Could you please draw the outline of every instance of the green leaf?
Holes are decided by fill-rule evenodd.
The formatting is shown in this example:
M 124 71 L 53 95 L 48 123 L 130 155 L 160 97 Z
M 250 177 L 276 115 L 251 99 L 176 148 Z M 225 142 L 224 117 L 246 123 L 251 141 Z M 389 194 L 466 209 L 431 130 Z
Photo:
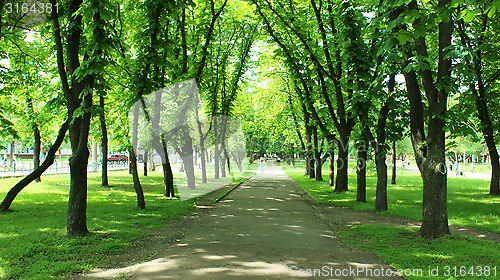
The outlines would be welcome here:
M 489 10 L 488 15 L 489 18 L 493 17 L 496 12 L 497 8 L 496 6 L 492 5 Z
M 474 9 L 476 10 L 468 11 L 464 18 L 464 21 L 467 22 L 471 22 L 475 17 L 478 9 Z
M 405 42 L 412 41 L 413 41 L 413 37 L 410 33 L 406 32 L 400 32 L 397 36 L 397 40 L 398 40 L 400 45 L 403 45 L 407 43 Z

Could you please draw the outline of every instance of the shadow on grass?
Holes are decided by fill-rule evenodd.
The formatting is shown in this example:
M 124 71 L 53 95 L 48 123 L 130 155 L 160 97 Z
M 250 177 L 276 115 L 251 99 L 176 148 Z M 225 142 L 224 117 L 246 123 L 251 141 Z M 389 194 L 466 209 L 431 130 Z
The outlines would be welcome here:
M 480 179 L 458 178 L 448 178 L 448 215 L 450 223 L 454 225 L 475 228 L 500 233 L 500 210 L 497 206 L 500 202 L 500 197 L 491 196 L 487 195 L 489 191 L 489 181 Z M 376 177 L 372 176 L 367 178 L 367 203 L 356 203 L 356 178 L 352 173 L 349 177 L 349 193 L 333 193 L 333 188 L 328 186 L 326 174 L 323 178 L 324 182 L 320 182 L 307 178 L 302 171 L 285 173 L 306 189 L 322 203 L 338 206 L 361 211 L 374 211 L 376 184 Z M 418 174 L 398 174 L 396 186 L 389 184 L 387 188 L 389 210 L 379 214 L 403 217 L 418 220 L 422 220 L 422 180 Z

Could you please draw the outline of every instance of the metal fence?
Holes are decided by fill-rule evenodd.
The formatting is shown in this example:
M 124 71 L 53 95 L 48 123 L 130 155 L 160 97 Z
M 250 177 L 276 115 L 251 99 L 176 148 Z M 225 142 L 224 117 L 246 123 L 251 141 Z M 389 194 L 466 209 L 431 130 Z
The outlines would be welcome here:
M 0 166 L 0 177 L 6 177 L 25 176 L 29 174 L 34 171 L 34 164 L 31 162 L 22 162 L 18 163 L 14 163 L 12 167 L 9 165 Z M 70 173 L 70 169 L 69 162 L 59 162 L 55 161 L 43 174 L 61 174 Z M 129 165 L 129 161 L 112 161 L 108 163 L 108 170 L 121 170 L 128 169 Z M 99 172 L 102 168 L 102 164 L 97 162 L 89 162 L 87 169 L 88 172 Z

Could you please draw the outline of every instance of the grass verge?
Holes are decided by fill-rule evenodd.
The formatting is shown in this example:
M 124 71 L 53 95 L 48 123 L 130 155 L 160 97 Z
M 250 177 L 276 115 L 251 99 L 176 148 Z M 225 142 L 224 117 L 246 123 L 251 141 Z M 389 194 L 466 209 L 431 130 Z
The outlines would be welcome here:
M 500 233 L 500 197 L 488 195 L 489 189 L 489 180 L 453 177 L 448 179 L 448 211 L 449 223 L 453 225 L 468 227 Z M 335 193 L 332 188 L 328 186 L 327 174 L 323 176 L 324 182 L 319 182 L 304 176 L 303 170 L 285 173 L 317 198 L 320 203 L 325 203 L 360 211 L 374 211 L 376 184 L 376 176 L 367 176 L 367 203 L 356 203 L 356 178 L 352 173 L 349 177 L 349 193 Z M 422 180 L 418 174 L 410 173 L 398 174 L 396 185 L 388 185 L 388 211 L 379 214 L 403 217 L 418 220 L 422 220 Z
M 498 279 L 500 275 L 500 244 L 497 242 L 459 236 L 451 236 L 435 240 L 426 240 L 418 235 L 418 229 L 412 228 L 403 228 L 379 225 L 354 225 L 349 228 L 335 228 L 347 244 L 360 249 L 374 252 L 389 264 L 397 268 L 405 279 L 413 280 L 422 279 Z
M 100 187 L 100 173 L 88 173 L 88 184 L 87 226 L 91 232 L 88 236 L 71 239 L 66 237 L 66 227 L 67 203 L 69 188 L 69 174 L 42 176 L 42 183 L 32 183 L 21 192 L 11 206 L 12 212 L 0 213 L 1 222 L 0 227 L 0 279 L 47 279 L 74 272 L 79 272 L 98 267 L 104 267 L 114 255 L 124 253 L 135 243 L 144 238 L 155 229 L 164 228 L 168 220 L 179 218 L 192 210 L 196 205 L 195 199 L 184 200 L 164 198 L 163 193 L 163 181 L 162 172 L 150 172 L 148 177 L 141 177 L 141 182 L 145 193 L 146 209 L 139 211 L 131 177 L 127 171 L 110 171 L 109 175 L 111 188 Z M 17 182 L 19 178 L 0 179 L 0 197 L 3 198 L 9 189 Z M 180 178 L 176 183 L 181 185 L 184 179 Z M 235 179 L 243 180 L 240 174 Z
M 379 225 L 352 225 L 345 227 L 338 225 L 333 225 L 335 230 L 341 235 L 345 243 L 357 248 L 375 252 L 386 262 L 401 270 L 402 275 L 407 279 L 500 279 L 500 246 L 498 242 L 459 236 L 451 236 L 435 240 L 426 240 L 418 235 L 418 229 Z M 500 233 L 500 212 L 498 208 L 500 198 L 487 195 L 489 186 L 488 180 L 461 178 L 448 178 L 448 212 L 450 223 L 455 225 L 475 228 Z M 289 168 L 286 174 L 317 198 L 320 203 L 330 204 L 359 211 L 374 211 L 376 176 L 367 177 L 367 203 L 355 203 L 356 195 L 355 175 L 351 174 L 349 178 L 350 191 L 346 193 L 334 193 L 332 188 L 328 186 L 326 174 L 322 183 L 304 176 L 302 165 L 295 168 Z M 398 173 L 397 184 L 388 186 L 388 204 L 389 210 L 381 214 L 421 220 L 422 194 L 422 182 L 419 174 L 404 174 Z

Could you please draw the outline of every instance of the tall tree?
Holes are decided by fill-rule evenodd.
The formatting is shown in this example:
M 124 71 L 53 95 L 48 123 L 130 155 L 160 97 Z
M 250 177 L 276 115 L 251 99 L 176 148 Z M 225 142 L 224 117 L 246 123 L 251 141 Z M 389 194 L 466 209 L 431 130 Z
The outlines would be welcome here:
M 498 45 L 495 39 L 500 37 L 500 26 L 498 23 L 498 14 L 494 14 L 497 6 L 480 2 L 482 3 L 471 3 L 475 9 L 469 11 L 469 7 L 465 8 L 465 5 L 461 7 L 464 17 L 456 22 L 457 30 L 460 37 L 460 42 L 464 52 L 471 55 L 463 55 L 464 65 L 464 72 L 469 73 L 468 78 L 464 81 L 468 86 L 469 90 L 468 94 L 472 95 L 475 107 L 481 124 L 480 128 L 487 146 L 491 161 L 492 166 L 489 195 L 500 195 L 500 160 L 496 145 L 494 129 L 494 123 L 491 116 L 492 106 L 497 106 L 499 101 L 495 98 L 498 88 L 498 83 L 500 76 L 500 70 L 496 65 L 500 57 L 498 53 Z
M 423 237 L 431 239 L 450 234 L 448 225 L 447 204 L 447 181 L 445 161 L 445 134 L 447 103 L 447 98 L 452 90 L 453 82 L 451 76 L 452 60 L 451 53 L 453 26 L 451 0 L 441 0 L 436 3 L 420 5 L 414 0 L 395 9 L 400 12 L 399 19 L 406 23 L 400 27 L 398 36 L 403 44 L 401 51 L 403 55 L 402 65 L 410 106 L 410 122 L 412 143 L 416 162 L 421 172 L 423 183 L 423 196 L 422 225 L 419 231 Z M 429 53 L 429 39 L 430 32 L 437 30 L 438 43 L 435 54 Z M 440 20 L 436 30 L 432 24 L 426 24 L 430 16 L 438 16 Z M 428 106 L 424 107 L 421 86 L 422 84 Z M 440 11 L 439 15 L 435 15 L 431 11 Z M 421 84 L 418 82 L 417 73 L 421 79 Z

